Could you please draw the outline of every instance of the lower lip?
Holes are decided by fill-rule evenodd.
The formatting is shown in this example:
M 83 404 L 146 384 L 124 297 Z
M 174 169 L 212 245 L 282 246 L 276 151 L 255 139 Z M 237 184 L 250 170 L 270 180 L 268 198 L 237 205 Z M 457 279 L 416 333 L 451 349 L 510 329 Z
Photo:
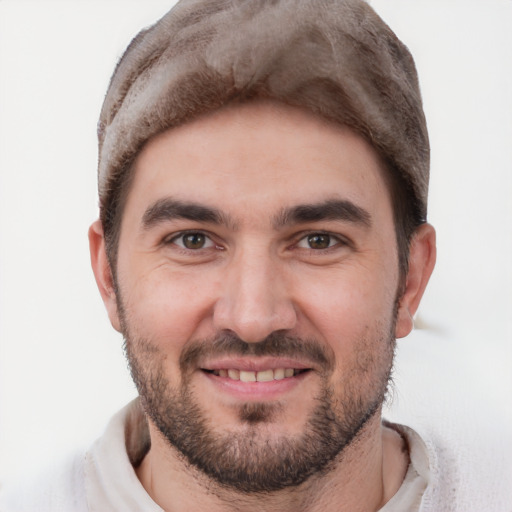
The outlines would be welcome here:
M 295 376 L 282 379 L 265 382 L 245 382 L 238 380 L 234 380 L 227 377 L 222 377 L 203 371 L 202 374 L 215 386 L 222 392 L 227 393 L 235 398 L 242 400 L 259 401 L 268 401 L 280 398 L 285 394 L 295 389 L 305 379 L 310 375 L 311 371 L 303 372 Z

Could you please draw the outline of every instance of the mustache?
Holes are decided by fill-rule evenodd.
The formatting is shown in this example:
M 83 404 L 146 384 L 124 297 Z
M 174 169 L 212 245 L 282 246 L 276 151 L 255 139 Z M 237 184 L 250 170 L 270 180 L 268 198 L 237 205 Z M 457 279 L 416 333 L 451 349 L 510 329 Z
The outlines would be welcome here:
M 314 339 L 292 336 L 280 331 L 274 332 L 258 343 L 246 343 L 234 333 L 229 331 L 220 333 L 212 338 L 193 342 L 184 349 L 180 357 L 180 367 L 183 372 L 197 368 L 203 360 L 214 357 L 229 356 L 248 356 L 261 357 L 265 356 L 299 358 L 311 362 L 327 371 L 333 371 L 335 358 L 334 353 L 330 347 L 323 345 Z

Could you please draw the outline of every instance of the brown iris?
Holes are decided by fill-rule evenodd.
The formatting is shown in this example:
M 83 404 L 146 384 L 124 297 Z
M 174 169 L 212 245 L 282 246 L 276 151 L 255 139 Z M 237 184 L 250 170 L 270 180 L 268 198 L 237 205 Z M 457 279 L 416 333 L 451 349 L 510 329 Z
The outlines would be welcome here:
M 183 245 L 188 249 L 200 249 L 204 247 L 206 239 L 205 235 L 201 233 L 191 233 L 183 235 L 182 241 L 183 239 Z
M 307 237 L 308 245 L 313 249 L 327 249 L 330 245 L 331 239 L 330 235 L 318 233 L 316 234 L 312 234 Z

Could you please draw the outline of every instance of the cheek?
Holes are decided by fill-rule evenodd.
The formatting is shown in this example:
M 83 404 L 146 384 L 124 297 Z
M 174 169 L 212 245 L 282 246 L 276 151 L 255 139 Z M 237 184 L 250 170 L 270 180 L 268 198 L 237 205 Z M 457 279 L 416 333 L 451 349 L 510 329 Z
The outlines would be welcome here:
M 189 272 L 185 273 L 173 272 L 163 266 L 141 276 L 137 280 L 127 284 L 126 289 L 122 290 L 129 324 L 133 334 L 150 341 L 166 351 L 176 346 L 180 350 L 187 341 L 207 336 L 207 324 L 208 312 L 213 306 L 215 285 L 209 280 Z
M 388 368 L 392 354 L 390 350 L 390 336 L 393 320 L 395 297 L 394 283 L 387 285 L 383 282 L 382 273 L 354 272 L 355 275 L 333 276 L 309 295 L 307 304 L 302 305 L 313 334 L 319 336 L 321 340 L 333 350 L 335 357 L 336 370 L 333 376 L 333 385 L 342 390 L 354 379 L 358 382 L 371 384 L 375 374 Z
M 354 391 L 371 393 L 376 382 L 384 382 L 393 356 L 392 331 L 395 299 L 393 292 L 382 285 L 378 286 L 374 279 L 362 278 L 356 282 L 346 281 L 342 284 L 332 285 L 327 292 L 311 294 L 309 305 L 309 321 L 313 326 L 314 331 L 320 335 L 323 342 L 333 350 L 335 358 L 335 371 L 332 377 L 332 385 L 341 393 L 346 393 L 350 386 L 355 386 Z
M 379 272 L 371 272 L 366 268 L 361 268 L 333 272 L 319 279 L 318 274 L 313 281 L 316 286 L 307 286 L 307 280 L 303 280 L 302 298 L 300 307 L 306 317 L 321 333 L 326 340 L 334 340 L 339 343 L 352 338 L 357 334 L 362 335 L 378 321 L 387 323 L 391 317 L 394 306 L 395 290 L 396 286 L 393 279 L 389 279 L 389 273 Z

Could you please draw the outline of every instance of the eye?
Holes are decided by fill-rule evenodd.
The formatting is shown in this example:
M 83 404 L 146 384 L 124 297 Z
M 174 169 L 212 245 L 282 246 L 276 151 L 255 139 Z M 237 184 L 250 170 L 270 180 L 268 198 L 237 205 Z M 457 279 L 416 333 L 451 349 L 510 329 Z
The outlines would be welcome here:
M 325 233 L 311 233 L 301 239 L 296 247 L 317 250 L 322 250 L 327 249 L 341 243 L 340 239 L 332 235 Z
M 172 238 L 170 242 L 182 248 L 190 250 L 197 250 L 209 248 L 215 246 L 214 242 L 206 235 L 201 232 L 186 232 Z

